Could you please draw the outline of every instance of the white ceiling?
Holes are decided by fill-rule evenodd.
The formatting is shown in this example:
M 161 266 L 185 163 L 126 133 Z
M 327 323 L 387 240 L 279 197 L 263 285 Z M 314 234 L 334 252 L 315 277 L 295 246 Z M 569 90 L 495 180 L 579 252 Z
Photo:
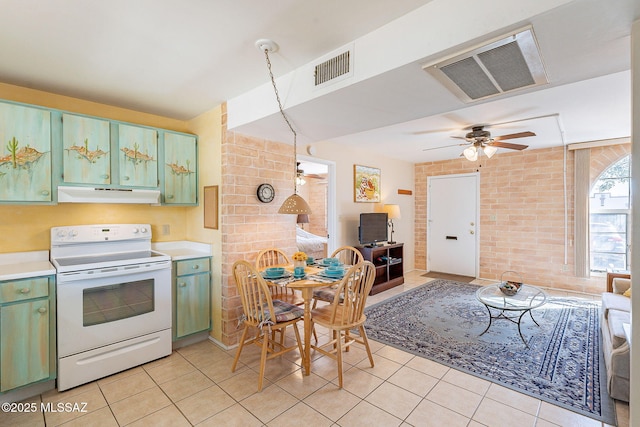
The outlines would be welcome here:
M 299 133 L 299 144 L 321 144 L 325 141 L 368 147 L 395 158 L 416 162 L 459 157 L 461 149 L 450 136 L 463 136 L 471 124 L 489 124 L 493 136 L 530 130 L 538 136 L 511 141 L 535 148 L 594 140 L 627 137 L 631 133 L 630 86 L 630 24 L 640 17 L 640 3 L 636 0 L 573 0 L 521 0 L 516 5 L 510 0 L 348 0 L 325 0 L 321 2 L 234 0 L 55 0 L 0 0 L 0 81 L 179 119 L 190 119 L 228 100 L 245 97 L 251 106 L 269 102 L 271 110 L 251 121 L 236 125 L 235 131 L 287 142 L 292 138 L 280 115 L 274 113 L 275 95 L 254 89 L 270 84 L 264 56 L 254 45 L 259 38 L 272 38 L 281 48 L 270 56 L 276 77 L 294 73 L 307 64 L 351 42 L 386 34 L 379 44 L 380 63 L 358 66 L 359 78 L 332 91 L 297 102 L 284 96 L 285 109 Z M 423 65 L 530 23 L 534 29 L 550 83 L 545 86 L 489 101 L 464 104 L 421 69 Z M 415 44 L 444 47 L 449 40 L 456 43 L 449 48 L 432 51 L 428 56 L 397 60 Z M 395 23 L 406 22 L 427 12 L 430 18 L 417 32 L 387 31 Z M 448 149 L 422 150 L 454 144 Z

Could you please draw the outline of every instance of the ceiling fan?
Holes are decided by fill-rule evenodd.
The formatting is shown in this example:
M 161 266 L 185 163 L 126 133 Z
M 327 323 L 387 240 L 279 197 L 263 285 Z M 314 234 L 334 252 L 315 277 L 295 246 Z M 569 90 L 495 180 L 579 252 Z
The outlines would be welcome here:
M 304 171 L 301 167 L 301 163 L 297 161 L 296 174 L 296 181 L 298 185 L 304 185 L 306 182 L 305 177 L 310 178 L 318 179 L 322 179 L 326 178 L 321 175 L 316 174 L 306 173 Z
M 510 139 L 514 139 L 535 136 L 537 135 L 530 131 L 521 132 L 494 137 L 491 137 L 491 133 L 484 129 L 485 125 L 472 125 L 471 130 L 464 137 L 452 136 L 452 138 L 465 139 L 466 143 L 456 145 L 462 146 L 469 145 L 469 147 L 465 148 L 462 153 L 468 160 L 473 161 L 477 160 L 479 153 L 483 152 L 489 159 L 494 155 L 498 148 L 503 148 L 515 150 L 525 150 L 529 145 L 516 144 L 502 141 Z M 425 151 L 455 146 L 449 144 L 448 146 L 429 148 L 422 150 Z

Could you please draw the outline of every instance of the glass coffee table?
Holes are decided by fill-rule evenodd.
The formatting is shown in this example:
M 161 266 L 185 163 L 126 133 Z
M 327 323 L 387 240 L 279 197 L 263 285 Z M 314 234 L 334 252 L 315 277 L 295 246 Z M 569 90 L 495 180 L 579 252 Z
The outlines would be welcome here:
M 493 285 L 483 286 L 476 291 L 476 298 L 487 308 L 489 316 L 489 324 L 480 336 L 487 332 L 491 326 L 493 319 L 505 319 L 517 324 L 520 336 L 525 346 L 528 346 L 521 330 L 521 322 L 524 315 L 528 312 L 531 318 L 538 327 L 539 325 L 533 317 L 530 311 L 545 304 L 547 297 L 546 293 L 540 288 L 530 285 L 523 284 L 515 295 L 509 296 L 503 293 L 500 289 L 500 284 L 491 284 Z M 492 309 L 500 312 L 496 315 L 493 314 Z M 509 313 L 514 313 L 510 317 Z

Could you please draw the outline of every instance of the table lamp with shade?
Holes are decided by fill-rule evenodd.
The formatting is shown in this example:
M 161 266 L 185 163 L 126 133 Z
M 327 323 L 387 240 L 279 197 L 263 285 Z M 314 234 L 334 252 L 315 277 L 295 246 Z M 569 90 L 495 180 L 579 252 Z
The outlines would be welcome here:
M 297 224 L 300 224 L 300 226 L 303 230 L 304 229 L 304 225 L 305 223 L 309 223 L 309 215 L 307 214 L 298 214 L 297 217 Z
M 388 243 L 390 244 L 394 244 L 396 243 L 393 239 L 394 228 L 393 219 L 401 219 L 401 214 L 400 210 L 399 205 L 395 204 L 384 204 L 382 211 L 388 214 L 389 225 L 391 228 L 391 237 Z

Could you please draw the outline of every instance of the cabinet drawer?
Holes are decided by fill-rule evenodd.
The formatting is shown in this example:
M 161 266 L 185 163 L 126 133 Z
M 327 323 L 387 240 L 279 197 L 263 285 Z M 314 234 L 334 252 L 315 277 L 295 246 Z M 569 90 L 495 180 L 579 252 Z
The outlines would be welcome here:
M 34 278 L 11 281 L 0 283 L 0 303 L 5 303 L 30 299 L 48 296 L 49 280 L 47 277 L 42 277 L 38 278 Z
M 176 275 L 179 276 L 198 273 L 206 272 L 210 271 L 210 266 L 208 258 L 200 258 L 196 259 L 186 260 L 176 262 Z

